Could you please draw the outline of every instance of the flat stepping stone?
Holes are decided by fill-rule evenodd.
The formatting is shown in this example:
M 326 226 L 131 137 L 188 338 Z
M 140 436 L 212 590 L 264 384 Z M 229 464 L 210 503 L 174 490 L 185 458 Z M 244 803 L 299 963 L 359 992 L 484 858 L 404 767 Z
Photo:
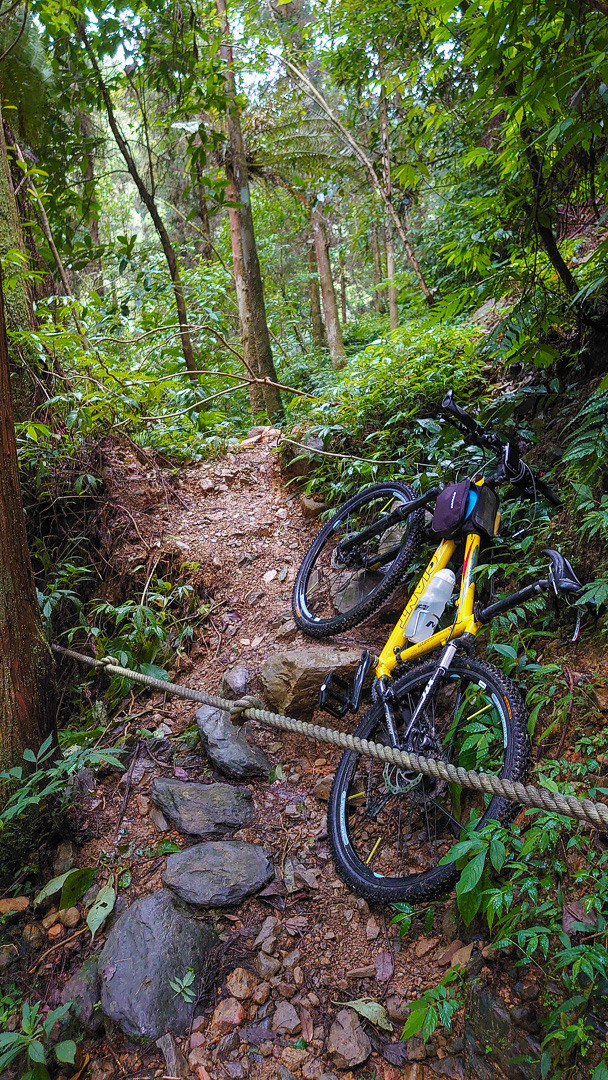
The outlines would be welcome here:
M 232 723 L 228 712 L 208 706 L 203 706 L 195 713 L 201 742 L 210 761 L 222 774 L 234 779 L 244 779 L 268 775 L 272 765 L 265 753 L 259 748 L 248 743 L 243 727 L 238 727 Z
M 202 843 L 170 856 L 163 877 L 163 882 L 184 901 L 202 907 L 220 907 L 238 904 L 246 897 L 259 891 L 275 874 L 271 855 L 260 846 L 240 841 Z
M 196 994 L 202 972 L 209 963 L 209 954 L 217 940 L 211 927 L 185 908 L 169 889 L 161 889 L 136 901 L 115 921 L 99 958 L 99 973 L 101 980 L 101 1006 L 106 1016 L 119 1025 L 126 1036 L 155 1039 L 166 1033 L 181 1035 L 189 1030 L 192 1017 L 192 1004 L 170 988 L 170 981 L 184 978 L 189 967 L 195 972 L 192 988 Z
M 251 824 L 254 819 L 254 810 L 251 792 L 246 788 L 220 783 L 207 785 L 170 779 L 155 778 L 150 789 L 150 797 L 166 818 L 180 833 L 203 838 L 223 837 L 246 825 Z

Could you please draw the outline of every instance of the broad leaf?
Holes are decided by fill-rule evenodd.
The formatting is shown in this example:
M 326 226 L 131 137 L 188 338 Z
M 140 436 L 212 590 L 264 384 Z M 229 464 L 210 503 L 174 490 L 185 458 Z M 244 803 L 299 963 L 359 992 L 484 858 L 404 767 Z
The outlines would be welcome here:
M 457 900 L 458 908 L 465 925 L 469 925 L 479 910 L 483 894 L 483 890 L 479 889 L 469 891 L 465 893 L 457 895 Z
M 87 924 L 94 939 L 96 933 L 113 909 L 116 899 L 116 892 L 113 886 L 113 875 L 108 884 L 100 889 L 95 901 L 88 913 L 87 918 Z
M 98 872 L 93 868 L 83 868 L 71 872 L 62 889 L 60 904 L 61 909 L 72 908 L 93 883 Z
M 65 1063 L 74 1064 L 77 1050 L 76 1043 L 72 1040 L 64 1040 L 64 1041 L 57 1043 L 54 1049 L 56 1057 L 59 1062 Z
M 473 859 L 465 866 L 457 885 L 456 891 L 458 897 L 474 889 L 480 880 L 484 869 L 486 856 L 486 850 L 484 849 Z
M 31 1060 L 45 1065 L 46 1059 L 45 1050 L 43 1044 L 37 1040 L 33 1040 L 28 1047 L 28 1055 Z
M 401 1039 L 405 1041 L 418 1033 L 424 1024 L 426 1013 L 428 1007 L 426 1003 L 421 1008 L 413 1008 L 406 1022 L 402 1032 Z
M 57 1021 L 62 1019 L 70 1010 L 73 1002 L 68 1002 L 48 1012 L 44 1020 L 43 1025 L 44 1031 L 47 1037 L 50 1037 L 53 1028 Z
M 370 999 L 356 999 L 342 1003 L 344 1007 L 350 1007 L 378 1027 L 391 1032 L 394 1028 L 389 1020 L 385 1008 L 379 1003 Z
M 69 877 L 78 871 L 72 869 L 54 878 L 43 887 L 34 899 L 34 906 L 36 906 L 44 900 L 60 891 Z

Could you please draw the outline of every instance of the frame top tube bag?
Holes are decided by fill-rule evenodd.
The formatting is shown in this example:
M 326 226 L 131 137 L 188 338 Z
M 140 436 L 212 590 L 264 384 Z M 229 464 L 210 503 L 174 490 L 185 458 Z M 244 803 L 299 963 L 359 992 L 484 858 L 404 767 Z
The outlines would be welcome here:
M 457 535 L 465 520 L 469 494 L 471 487 L 471 480 L 467 478 L 457 483 L 448 484 L 438 496 L 436 503 L 431 526 L 433 532 L 436 536 L 446 539 L 451 539 Z

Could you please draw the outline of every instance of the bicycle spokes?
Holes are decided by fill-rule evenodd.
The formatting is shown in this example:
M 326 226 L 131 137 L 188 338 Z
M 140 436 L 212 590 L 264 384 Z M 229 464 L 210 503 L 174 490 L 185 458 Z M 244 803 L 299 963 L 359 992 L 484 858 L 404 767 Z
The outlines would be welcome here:
M 391 765 L 359 759 L 352 775 L 347 794 L 347 828 L 350 842 L 358 857 L 376 876 L 389 877 L 420 873 L 434 866 L 453 844 L 461 829 L 470 819 L 483 813 L 488 797 L 468 791 L 464 792 L 457 786 Z M 504 764 L 503 706 L 495 694 L 485 686 L 451 673 L 427 704 L 418 724 L 400 748 L 440 758 L 468 769 L 483 767 L 483 771 L 500 773 Z M 423 688 L 424 684 L 400 697 L 394 708 L 394 717 L 399 737 L 407 729 Z M 374 737 L 387 742 L 385 724 L 379 724 Z
M 306 607 L 313 617 L 328 618 L 338 614 L 345 614 L 358 606 L 374 592 L 383 581 L 399 552 L 408 531 L 408 521 L 388 523 L 389 516 L 398 504 L 393 495 L 383 493 L 375 499 L 368 500 L 358 509 L 354 509 L 342 520 L 337 523 L 331 538 L 320 552 L 306 584 L 305 594 Z

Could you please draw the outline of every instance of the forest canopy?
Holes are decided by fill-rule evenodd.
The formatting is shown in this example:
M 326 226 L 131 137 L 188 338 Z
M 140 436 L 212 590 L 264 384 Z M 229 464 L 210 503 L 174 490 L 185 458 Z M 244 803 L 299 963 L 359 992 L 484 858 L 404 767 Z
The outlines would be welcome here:
M 560 492 L 564 507 L 552 516 L 545 504 L 506 506 L 495 561 L 479 568 L 488 595 L 546 571 L 545 548 L 562 547 L 582 576 L 583 660 L 574 651 L 573 626 L 537 604 L 496 621 L 487 648 L 492 659 L 520 681 L 540 748 L 537 782 L 572 793 L 605 794 L 605 643 L 608 596 L 608 3 L 602 0 L 215 0 L 5 0 L 0 11 L 0 778 L 1 877 L 10 891 L 40 888 L 46 865 L 42 854 L 16 869 L 24 847 L 57 840 L 58 821 L 70 821 L 73 776 L 84 770 L 119 769 L 136 741 L 163 739 L 162 715 L 153 731 L 115 720 L 136 704 L 132 683 L 52 660 L 51 643 L 167 681 L 201 663 L 224 666 L 259 637 L 235 638 L 242 615 L 226 610 L 215 581 L 222 559 L 199 560 L 181 536 L 163 532 L 173 507 L 192 508 L 181 488 L 191 469 L 217 469 L 194 498 L 233 477 L 236 452 L 272 437 L 286 501 L 321 519 L 366 483 L 409 480 L 422 490 L 485 468 L 488 458 L 437 418 L 446 390 L 483 422 L 506 434 Z M 605 842 L 554 815 L 467 850 L 475 866 L 468 911 L 528 968 L 546 965 L 542 1053 L 534 1076 L 578 1076 L 584 1058 L 595 1080 L 606 1080 L 605 1023 L 595 993 L 607 980 Z M 428 1026 L 451 1019 L 451 975 L 426 997 Z M 433 927 L 434 908 L 398 914 L 403 931 Z M 115 897 L 127 871 L 113 863 L 105 885 Z M 163 535 L 151 539 L 144 515 L 158 513 Z M 261 582 L 290 583 L 287 565 Z M 505 865 L 518 887 L 497 880 Z M 568 924 L 566 895 L 580 916 Z M 239 568 L 259 558 L 247 549 Z

